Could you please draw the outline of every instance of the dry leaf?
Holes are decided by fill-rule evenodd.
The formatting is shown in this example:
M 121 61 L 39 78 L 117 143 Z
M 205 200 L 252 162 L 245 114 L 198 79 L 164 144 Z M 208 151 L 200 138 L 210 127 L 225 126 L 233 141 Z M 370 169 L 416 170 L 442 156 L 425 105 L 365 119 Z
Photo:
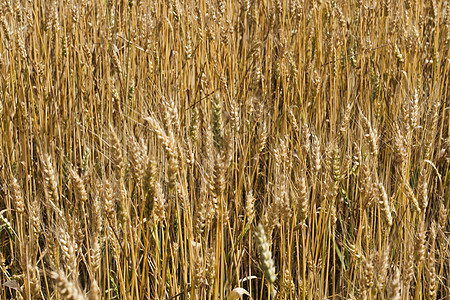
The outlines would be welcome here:
M 228 297 L 228 300 L 235 300 L 245 295 L 249 296 L 251 299 L 251 297 L 248 291 L 242 288 L 234 288 Z
M 21 294 L 22 292 L 22 290 L 20 286 L 16 280 L 10 280 L 2 284 L 3 286 L 19 291 Z

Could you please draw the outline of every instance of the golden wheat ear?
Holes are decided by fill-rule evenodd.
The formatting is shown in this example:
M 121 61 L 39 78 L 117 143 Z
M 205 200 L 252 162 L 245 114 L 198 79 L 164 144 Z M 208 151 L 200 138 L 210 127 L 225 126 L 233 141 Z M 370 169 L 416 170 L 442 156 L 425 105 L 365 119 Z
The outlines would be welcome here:
M 64 273 L 65 272 L 59 271 L 55 271 L 50 273 L 50 277 L 55 281 L 55 284 L 60 294 L 63 298 L 63 299 L 72 300 L 86 300 L 86 298 L 83 292 L 78 288 L 76 284 L 71 281 L 70 282 Z

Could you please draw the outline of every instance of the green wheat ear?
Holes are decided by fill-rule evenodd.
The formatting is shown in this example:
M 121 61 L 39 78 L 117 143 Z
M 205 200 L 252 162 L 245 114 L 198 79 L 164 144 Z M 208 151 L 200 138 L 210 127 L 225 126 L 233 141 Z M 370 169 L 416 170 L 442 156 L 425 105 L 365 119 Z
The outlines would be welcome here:
M 274 261 L 273 261 L 269 243 L 268 243 L 264 228 L 260 223 L 256 229 L 255 235 L 261 261 L 261 266 L 265 276 L 269 282 L 269 283 L 273 284 L 275 282 L 276 278 Z

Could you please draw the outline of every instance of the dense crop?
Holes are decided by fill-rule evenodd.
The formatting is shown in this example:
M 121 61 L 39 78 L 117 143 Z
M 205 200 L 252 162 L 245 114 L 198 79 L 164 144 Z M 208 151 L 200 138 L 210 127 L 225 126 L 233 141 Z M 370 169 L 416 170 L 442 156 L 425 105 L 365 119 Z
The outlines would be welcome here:
M 0 278 L 2 299 L 230 299 L 250 296 L 255 299 L 447 299 L 450 295 L 450 253 L 449 249 L 450 167 L 450 2 L 446 0 L 347 0 L 205 0 L 195 1 L 173 0 L 71 0 L 65 1 L 5 0 L 0 3 Z

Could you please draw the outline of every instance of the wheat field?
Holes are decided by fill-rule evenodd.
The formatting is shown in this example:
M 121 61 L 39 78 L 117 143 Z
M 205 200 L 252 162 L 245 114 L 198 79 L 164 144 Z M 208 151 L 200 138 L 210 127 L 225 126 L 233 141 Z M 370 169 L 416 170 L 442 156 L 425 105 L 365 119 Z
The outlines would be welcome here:
M 0 5 L 0 299 L 268 299 L 450 299 L 450 86 L 450 0 L 88 0 L 3 0 Z

